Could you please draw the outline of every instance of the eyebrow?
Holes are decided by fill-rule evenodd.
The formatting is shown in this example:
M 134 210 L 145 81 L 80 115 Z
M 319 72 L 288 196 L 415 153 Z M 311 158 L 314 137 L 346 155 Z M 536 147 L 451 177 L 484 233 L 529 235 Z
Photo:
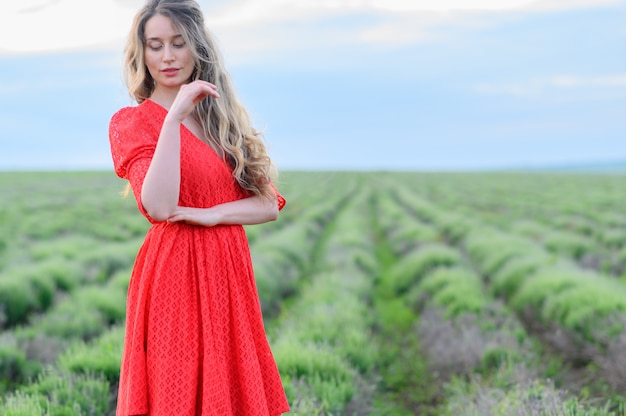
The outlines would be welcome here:
M 146 42 L 149 41 L 161 41 L 161 38 L 157 37 L 150 37 L 145 40 Z M 172 39 L 181 38 L 183 37 L 182 34 L 178 34 L 173 36 Z

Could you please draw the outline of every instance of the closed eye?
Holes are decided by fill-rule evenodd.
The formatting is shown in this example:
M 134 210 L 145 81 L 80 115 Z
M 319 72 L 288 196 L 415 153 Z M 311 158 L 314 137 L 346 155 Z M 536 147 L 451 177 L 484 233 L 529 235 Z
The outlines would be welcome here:
M 163 43 L 161 42 L 149 41 L 151 42 L 146 42 L 148 47 L 152 50 L 155 51 L 157 51 L 163 47 Z

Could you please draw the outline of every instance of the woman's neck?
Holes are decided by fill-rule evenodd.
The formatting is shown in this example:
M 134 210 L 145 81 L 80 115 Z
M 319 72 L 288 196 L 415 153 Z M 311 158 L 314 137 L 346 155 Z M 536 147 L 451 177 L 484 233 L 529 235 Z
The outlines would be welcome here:
M 154 102 L 160 105 L 166 109 L 169 110 L 171 106 L 175 99 L 179 89 L 168 89 L 160 88 L 157 86 L 150 96 L 149 99 Z

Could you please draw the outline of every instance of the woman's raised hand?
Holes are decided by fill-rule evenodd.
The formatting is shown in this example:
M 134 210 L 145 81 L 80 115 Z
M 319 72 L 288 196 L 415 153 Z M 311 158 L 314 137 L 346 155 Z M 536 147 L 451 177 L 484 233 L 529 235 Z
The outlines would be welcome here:
M 168 113 L 169 116 L 175 117 L 182 123 L 184 119 L 188 116 L 201 101 L 208 96 L 219 98 L 216 85 L 201 80 L 197 80 L 187 84 L 183 84 L 180 88 L 174 101 Z

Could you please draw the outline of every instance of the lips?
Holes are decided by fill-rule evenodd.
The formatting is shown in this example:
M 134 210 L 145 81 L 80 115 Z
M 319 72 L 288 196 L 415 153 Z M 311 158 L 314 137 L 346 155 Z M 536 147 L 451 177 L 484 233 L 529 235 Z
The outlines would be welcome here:
M 180 70 L 179 68 L 166 68 L 162 70 L 163 73 L 168 76 L 173 76 L 177 74 Z

